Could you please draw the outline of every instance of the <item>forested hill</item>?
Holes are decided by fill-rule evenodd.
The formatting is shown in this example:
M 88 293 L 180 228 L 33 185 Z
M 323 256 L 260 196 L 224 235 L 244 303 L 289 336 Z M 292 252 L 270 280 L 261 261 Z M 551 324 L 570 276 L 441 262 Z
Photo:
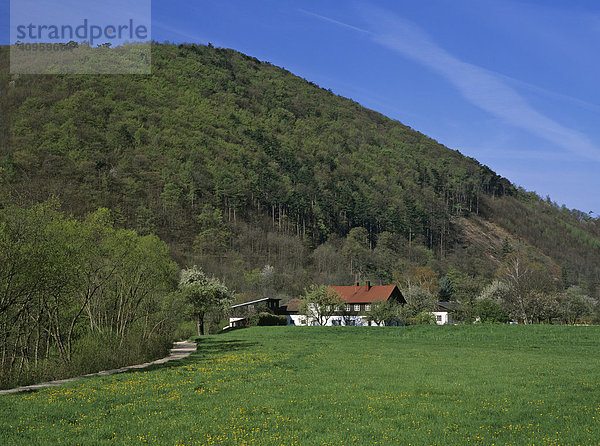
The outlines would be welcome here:
M 169 244 L 173 257 L 182 264 L 196 263 L 226 279 L 243 299 L 269 293 L 292 297 L 312 282 L 346 283 L 357 278 L 385 282 L 425 282 L 435 292 L 439 280 L 444 278 L 475 293 L 492 279 L 505 258 L 514 252 L 544 266 L 560 289 L 576 284 L 600 298 L 600 222 L 577 211 L 561 208 L 515 186 L 475 160 L 443 146 L 423 134 L 272 65 L 231 50 L 208 46 L 155 44 L 152 55 L 153 75 L 15 76 L 8 74 L 8 48 L 2 48 L 0 186 L 0 205 L 15 203 L 23 206 L 57 196 L 67 212 L 80 215 L 106 205 L 120 224 L 144 234 L 156 233 Z

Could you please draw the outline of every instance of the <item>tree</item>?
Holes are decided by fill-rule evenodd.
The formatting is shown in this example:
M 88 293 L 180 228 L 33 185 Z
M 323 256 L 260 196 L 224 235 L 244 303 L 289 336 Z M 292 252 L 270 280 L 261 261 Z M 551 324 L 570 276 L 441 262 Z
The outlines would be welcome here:
M 383 283 L 393 281 L 394 270 L 404 270 L 399 261 L 404 255 L 406 251 L 406 241 L 401 235 L 384 231 L 377 236 L 377 244 L 373 252 L 373 258 L 376 269 L 377 276 Z
M 260 273 L 262 288 L 263 295 L 266 296 L 272 295 L 274 293 L 275 273 L 275 268 L 268 264 L 263 267 Z
M 382 322 L 386 325 L 390 325 L 393 320 L 397 320 L 400 316 L 400 312 L 401 308 L 399 304 L 394 301 L 390 300 L 386 300 L 384 301 L 376 302 L 371 305 L 370 309 L 367 313 L 367 320 L 371 325 L 371 321 L 372 322 L 379 326 Z
M 501 304 L 507 299 L 508 299 L 511 291 L 510 287 L 503 281 L 495 280 L 485 287 L 477 298 L 479 300 L 490 300 L 494 301 L 499 304 Z
M 219 313 L 224 314 L 234 302 L 234 295 L 221 281 L 214 277 L 209 277 L 200 269 L 194 265 L 193 267 L 182 270 L 180 276 L 179 287 L 188 302 L 193 306 L 193 310 L 197 320 L 198 335 L 204 335 L 204 324 L 205 318 L 208 313 Z
M 448 276 L 444 276 L 440 278 L 438 283 L 439 287 L 439 295 L 440 301 L 449 301 L 453 300 L 454 291 L 451 280 Z
M 501 259 L 503 260 L 513 252 L 513 249 L 508 238 L 506 237 L 505 236 L 501 249 Z
M 474 317 L 474 312 L 473 314 L 476 296 L 481 292 L 481 278 L 472 276 L 472 275 L 461 272 L 456 269 L 451 267 L 447 275 L 451 283 L 454 298 L 461 303 L 460 309 L 456 315 L 458 319 L 469 323 L 473 321 Z
M 338 313 L 341 317 L 344 325 L 346 326 L 355 325 L 356 318 L 354 313 L 355 312 L 351 311 L 351 306 L 348 304 L 343 304 L 338 307 Z
M 439 286 L 438 276 L 437 273 L 427 266 L 415 266 L 409 270 L 407 274 L 404 277 L 404 281 L 407 287 L 417 286 L 428 291 L 432 294 L 437 293 Z
M 545 296 L 551 294 L 554 286 L 544 266 L 537 262 L 513 254 L 508 256 L 506 261 L 500 268 L 497 273 L 500 278 L 508 287 L 511 291 L 504 295 L 504 306 L 513 320 L 521 321 L 525 324 L 529 324 L 539 319 L 548 317 L 548 311 L 543 307 L 552 304 Z
M 571 286 L 559 296 L 559 313 L 563 323 L 574 324 L 580 321 L 586 316 L 590 319 L 593 307 L 593 302 L 591 298 L 585 294 L 581 288 L 576 286 Z
M 404 306 L 402 311 L 404 320 L 415 317 L 420 313 L 433 311 L 438 300 L 427 290 L 414 285 L 408 287 L 408 289 L 404 290 L 403 294 L 407 302 Z
M 175 222 L 177 222 L 180 215 L 180 200 L 183 193 L 182 189 L 178 184 L 171 182 L 167 182 L 163 188 L 163 192 L 159 195 L 162 203 L 164 220 L 169 228 L 173 227 Z
M 222 214 L 220 210 L 215 208 L 210 204 L 206 204 L 203 208 L 201 213 L 196 218 L 200 226 L 200 231 L 194 241 L 194 247 L 202 253 L 215 254 L 219 254 L 226 250 L 229 241 L 231 237 L 231 231 L 229 227 L 223 220 Z
M 313 251 L 312 256 L 313 264 L 315 269 L 315 273 L 314 281 L 322 283 L 344 283 L 352 281 L 352 277 L 346 267 L 346 262 L 341 252 L 341 247 L 344 240 L 335 235 L 329 237 L 328 241 L 320 245 Z
M 171 304 L 165 296 L 175 287 L 177 274 L 176 264 L 169 259 L 167 245 L 154 235 L 140 237 L 133 230 L 116 229 L 108 209 L 99 209 L 80 221 L 59 211 L 59 201 L 53 200 L 27 208 L 10 206 L 0 210 L 0 385 L 12 376 L 16 378 L 38 367 L 44 367 L 43 361 L 61 359 L 65 373 L 76 362 L 94 363 L 88 359 L 98 355 L 89 339 L 98 339 L 98 346 L 112 339 L 118 339 L 115 355 L 123 359 L 127 341 L 148 346 L 151 337 L 153 346 L 169 341 L 179 313 L 162 311 Z
M 486 298 L 484 299 L 476 299 L 473 310 L 473 315 L 483 323 L 506 323 L 510 320 L 508 314 L 504 308 L 496 301 L 491 299 Z
M 341 295 L 332 289 L 325 285 L 312 285 L 309 289 L 305 291 L 305 295 L 301 299 L 299 309 L 302 314 L 306 315 L 308 323 L 315 321 L 319 325 L 324 326 L 335 313 L 339 307 L 345 304 L 345 302 Z
M 354 275 L 356 280 L 360 280 L 371 268 L 371 253 L 369 243 L 369 233 L 364 227 L 355 227 L 349 231 L 343 246 L 342 251 L 343 255 L 350 261 L 350 273 Z
M 559 317 L 559 305 L 557 293 L 540 290 L 535 290 L 532 292 L 531 299 L 533 320 L 539 323 L 545 321 L 549 323 L 555 318 Z

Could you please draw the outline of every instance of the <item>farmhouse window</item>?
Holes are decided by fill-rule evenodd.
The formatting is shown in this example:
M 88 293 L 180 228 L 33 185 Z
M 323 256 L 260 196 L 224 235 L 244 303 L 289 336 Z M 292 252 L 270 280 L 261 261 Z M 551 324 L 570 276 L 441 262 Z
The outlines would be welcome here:
M 365 307 L 365 311 L 369 311 L 371 310 L 371 306 L 370 304 L 366 304 Z
M 440 315 L 436 315 L 436 318 L 437 322 L 441 322 L 442 320 L 442 316 Z
M 354 307 L 354 311 L 358 311 L 356 312 L 360 311 L 360 304 L 355 304 Z
M 351 305 L 347 304 L 349 305 L 346 305 L 346 311 L 349 311 L 347 312 L 351 311 Z

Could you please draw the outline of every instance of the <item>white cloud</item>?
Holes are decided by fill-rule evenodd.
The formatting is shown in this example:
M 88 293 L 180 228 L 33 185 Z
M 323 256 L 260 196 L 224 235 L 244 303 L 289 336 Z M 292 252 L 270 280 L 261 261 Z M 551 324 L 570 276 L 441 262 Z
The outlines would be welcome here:
M 583 109 L 597 113 L 600 113 L 600 105 L 599 105 L 573 97 L 574 96 L 567 95 L 546 89 L 502 74 L 494 73 L 498 76 L 506 80 L 511 84 L 525 89 L 532 92 L 539 93 L 547 97 L 553 98 L 565 102 Z
M 371 9 L 366 12 L 365 16 L 377 30 L 370 35 L 375 42 L 422 64 L 444 76 L 472 104 L 516 127 L 523 129 L 564 149 L 583 157 L 600 162 L 600 151 L 586 135 L 567 127 L 537 111 L 529 103 L 504 81 L 502 76 L 456 58 L 435 43 L 417 26 L 387 11 Z
M 600 161 L 600 150 L 585 134 L 569 128 L 543 114 L 530 105 L 509 83 L 520 82 L 458 59 L 439 46 L 424 32 L 416 25 L 386 10 L 369 6 L 361 8 L 361 16 L 371 23 L 372 32 L 368 30 L 304 10 L 302 12 L 328 22 L 366 34 L 377 44 L 384 46 L 437 72 L 449 81 L 470 103 L 515 127 L 520 128 L 569 152 L 594 161 Z M 598 106 L 563 95 L 563 99 L 567 99 L 593 109 Z M 530 90 L 538 87 L 527 84 Z M 541 92 L 551 93 L 539 88 Z
M 310 16 L 317 18 L 320 20 L 335 24 L 339 26 L 363 33 L 370 34 L 370 32 L 361 28 L 352 25 L 336 20 L 330 18 L 322 15 L 299 8 L 298 11 Z

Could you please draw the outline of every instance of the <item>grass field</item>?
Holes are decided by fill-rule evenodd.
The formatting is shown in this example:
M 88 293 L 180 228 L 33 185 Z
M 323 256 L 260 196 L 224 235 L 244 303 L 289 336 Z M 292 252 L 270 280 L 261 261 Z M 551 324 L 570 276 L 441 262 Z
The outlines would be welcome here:
M 0 444 L 132 444 L 143 443 L 180 444 L 329 444 L 501 445 L 600 444 L 600 327 L 530 326 L 418 326 L 394 328 L 333 327 L 270 327 L 245 329 L 203 339 L 196 354 L 177 363 L 146 371 L 96 378 L 27 394 L 0 396 Z

